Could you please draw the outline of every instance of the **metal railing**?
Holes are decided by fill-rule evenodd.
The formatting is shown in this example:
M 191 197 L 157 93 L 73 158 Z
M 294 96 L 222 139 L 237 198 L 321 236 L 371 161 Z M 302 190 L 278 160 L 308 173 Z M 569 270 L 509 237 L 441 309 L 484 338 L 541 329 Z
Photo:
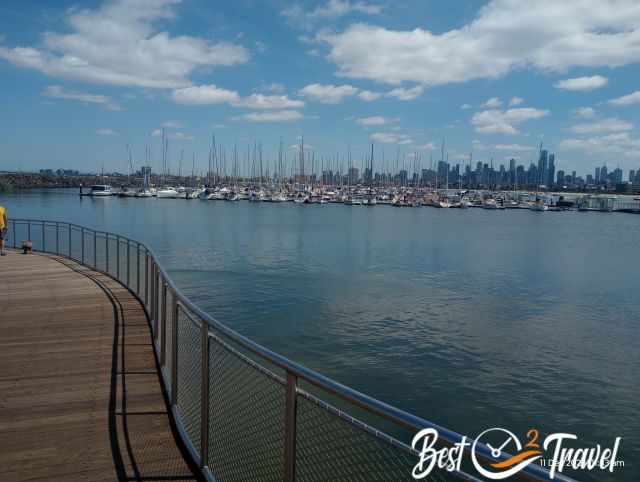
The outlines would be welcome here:
M 244 337 L 204 312 L 186 297 L 170 278 L 152 250 L 143 244 L 120 235 L 91 229 L 71 223 L 21 219 L 9 219 L 7 245 L 20 248 L 21 240 L 30 240 L 34 250 L 66 257 L 112 277 L 128 288 L 142 303 L 150 321 L 155 351 L 180 437 L 206 478 L 220 482 L 246 480 L 257 481 L 394 480 L 413 480 L 412 471 L 420 456 L 409 444 L 414 434 L 425 428 L 436 428 L 441 444 L 451 446 L 464 440 L 462 435 L 386 404 L 304 367 Z M 450 472 L 434 469 L 428 480 L 479 480 L 461 470 Z M 548 471 L 532 463 L 517 475 L 524 480 L 549 480 Z M 480 444 L 475 452 L 485 460 L 495 462 L 488 447 Z M 555 480 L 572 480 L 556 473 Z

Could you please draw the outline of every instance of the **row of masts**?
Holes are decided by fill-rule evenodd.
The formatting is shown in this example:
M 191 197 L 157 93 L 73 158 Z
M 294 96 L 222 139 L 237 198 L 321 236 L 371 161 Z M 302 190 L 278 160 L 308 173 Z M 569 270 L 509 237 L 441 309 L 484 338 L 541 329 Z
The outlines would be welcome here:
M 432 181 L 425 183 L 423 173 L 425 163 L 421 151 L 401 153 L 399 146 L 394 159 L 385 158 L 385 150 L 381 150 L 380 165 L 384 166 L 381 174 L 374 171 L 374 143 L 371 144 L 370 153 L 365 154 L 357 168 L 349 145 L 345 156 L 338 153 L 332 156 L 316 156 L 315 151 L 304 147 L 304 137 L 300 137 L 296 156 L 291 156 L 291 163 L 281 138 L 278 146 L 276 159 L 269 161 L 264 159 L 262 142 L 257 141 L 247 144 L 245 153 L 241 153 L 236 143 L 229 149 L 218 141 L 213 133 L 208 151 L 208 163 L 206 171 L 198 170 L 196 151 L 192 153 L 191 172 L 190 176 L 194 181 L 198 178 L 207 185 L 212 186 L 224 183 L 235 183 L 251 181 L 260 185 L 264 183 L 281 184 L 286 182 L 312 185 L 323 184 L 349 185 L 363 182 L 366 186 L 381 185 L 401 186 L 410 184 L 417 177 L 419 186 L 427 184 L 437 189 L 450 187 L 449 170 L 450 172 L 449 154 L 445 147 L 444 138 L 441 144 L 440 161 L 446 168 L 443 176 L 439 176 L 440 169 L 435 164 L 432 152 L 429 157 L 428 171 L 432 174 Z M 170 168 L 169 157 L 169 141 L 163 128 L 161 138 L 161 166 L 159 174 L 160 184 L 166 184 L 173 175 Z M 128 174 L 129 178 L 135 172 L 131 144 L 126 144 Z M 152 145 L 148 143 L 145 147 L 145 166 L 151 166 L 153 158 Z M 177 172 L 179 178 L 188 177 L 183 175 L 184 149 L 181 149 Z M 458 176 L 451 184 L 462 185 L 462 174 L 460 169 Z M 468 167 L 472 168 L 473 152 L 468 156 Z

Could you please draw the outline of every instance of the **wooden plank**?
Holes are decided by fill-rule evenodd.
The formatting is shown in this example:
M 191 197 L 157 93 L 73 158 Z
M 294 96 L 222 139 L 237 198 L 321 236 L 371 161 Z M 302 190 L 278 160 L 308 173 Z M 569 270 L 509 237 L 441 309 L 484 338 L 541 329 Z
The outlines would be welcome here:
M 151 335 L 144 310 L 135 297 L 115 280 L 63 258 L 41 255 L 22 255 L 12 252 L 0 259 L 0 471 L 2 481 L 49 480 L 80 481 L 137 480 L 201 480 L 185 458 L 172 431 L 153 351 Z

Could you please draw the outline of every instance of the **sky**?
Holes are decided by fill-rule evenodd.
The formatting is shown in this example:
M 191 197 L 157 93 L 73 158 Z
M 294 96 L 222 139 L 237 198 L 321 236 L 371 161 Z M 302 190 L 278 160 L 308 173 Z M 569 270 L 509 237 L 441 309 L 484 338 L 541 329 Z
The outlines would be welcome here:
M 373 146 L 377 166 L 390 166 L 398 155 L 423 168 L 440 159 L 443 140 L 451 163 L 462 163 L 493 160 L 495 167 L 513 157 L 525 165 L 538 157 L 539 142 L 556 154 L 556 168 L 586 174 L 605 162 L 609 168 L 638 169 L 640 165 L 640 5 L 637 0 L 536 0 L 445 0 L 332 0 L 310 1 L 270 0 L 136 0 L 66 1 L 4 0 L 0 5 L 0 170 L 77 169 L 82 171 L 127 170 L 129 144 L 136 168 L 145 163 L 145 146 L 151 146 L 153 168 L 160 169 L 162 128 L 169 140 L 169 164 L 175 172 L 181 155 L 190 169 L 195 155 L 197 171 L 205 170 L 212 133 L 230 151 L 235 144 L 243 154 L 255 142 L 262 142 L 265 160 L 276 158 L 281 139 L 290 163 L 302 135 L 309 154 L 318 159 L 344 159 L 350 151 L 357 164 Z

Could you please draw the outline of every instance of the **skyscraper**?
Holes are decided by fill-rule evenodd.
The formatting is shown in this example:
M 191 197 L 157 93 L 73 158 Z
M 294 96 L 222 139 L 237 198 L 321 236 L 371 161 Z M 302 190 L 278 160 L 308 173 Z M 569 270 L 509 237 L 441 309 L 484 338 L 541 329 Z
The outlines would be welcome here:
M 541 150 L 539 159 L 538 164 L 538 179 L 536 184 L 546 183 L 547 179 L 547 172 L 548 154 L 548 150 Z
M 555 171 L 555 156 L 552 152 L 548 157 L 548 167 L 546 175 L 546 184 L 551 187 L 554 183 Z

